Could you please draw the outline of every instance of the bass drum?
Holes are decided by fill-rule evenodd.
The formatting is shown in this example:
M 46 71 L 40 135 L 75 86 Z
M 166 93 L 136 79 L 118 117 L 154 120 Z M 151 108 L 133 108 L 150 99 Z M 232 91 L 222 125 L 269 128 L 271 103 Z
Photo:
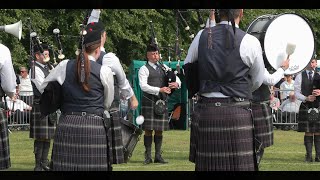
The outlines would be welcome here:
M 294 53 L 289 57 L 290 61 L 290 66 L 285 72 L 285 74 L 295 74 L 305 69 L 309 63 L 315 53 L 315 41 L 313 29 L 305 18 L 299 15 L 291 13 L 285 13 L 278 15 L 264 15 L 259 17 L 252 22 L 247 29 L 247 33 L 252 35 L 256 37 L 260 42 L 262 47 L 265 66 L 269 71 L 274 71 L 278 69 L 283 61 L 287 56 L 286 51 L 286 47 L 289 42 L 296 45 Z
M 140 137 L 143 132 L 143 130 L 139 128 L 127 120 L 120 118 L 122 134 L 123 145 L 124 153 L 124 160 L 126 164 L 130 158 L 131 157 L 133 152 L 136 145 L 140 139 Z

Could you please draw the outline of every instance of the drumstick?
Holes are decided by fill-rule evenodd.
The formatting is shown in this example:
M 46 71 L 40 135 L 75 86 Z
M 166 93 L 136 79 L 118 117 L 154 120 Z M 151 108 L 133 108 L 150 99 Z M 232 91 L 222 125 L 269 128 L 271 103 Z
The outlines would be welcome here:
M 287 43 L 286 51 L 287 55 L 287 59 L 289 59 L 289 56 L 293 54 L 295 50 L 296 46 L 295 44 L 291 43 Z

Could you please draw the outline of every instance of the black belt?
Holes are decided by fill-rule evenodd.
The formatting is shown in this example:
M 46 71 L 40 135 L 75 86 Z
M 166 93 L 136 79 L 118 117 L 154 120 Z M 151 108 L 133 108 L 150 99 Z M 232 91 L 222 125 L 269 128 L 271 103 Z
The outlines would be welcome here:
M 93 113 L 83 112 L 62 112 L 63 115 L 74 115 L 89 116 L 98 116 L 103 118 L 103 113 L 98 113 L 100 114 L 96 113 L 98 114 Z
M 218 107 L 221 106 L 245 106 L 250 105 L 250 103 L 249 99 L 241 98 L 232 97 L 224 98 L 219 98 L 213 97 L 211 98 L 200 96 L 199 101 L 197 102 L 202 103 L 209 103 L 213 105 Z

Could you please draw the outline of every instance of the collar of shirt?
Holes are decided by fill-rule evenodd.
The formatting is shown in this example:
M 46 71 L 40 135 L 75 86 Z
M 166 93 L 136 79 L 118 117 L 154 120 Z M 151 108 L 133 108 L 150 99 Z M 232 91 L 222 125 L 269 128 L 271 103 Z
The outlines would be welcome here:
M 228 24 L 228 21 L 222 21 L 218 24 L 227 24 L 232 25 L 230 21 Z M 234 27 L 239 28 L 239 25 L 237 24 L 234 25 L 236 26 Z
M 92 61 L 96 61 L 96 60 L 92 55 L 88 55 L 88 59 Z
M 149 61 L 148 60 L 149 65 L 155 69 L 156 69 L 157 65 L 159 66 L 159 64 L 157 63 L 153 63 Z
M 40 65 L 40 66 L 44 68 L 45 66 L 46 65 L 41 63 L 37 61 L 35 62 Z
M 309 77 L 309 72 L 311 71 L 312 73 L 312 77 L 314 75 L 314 71 L 313 70 L 307 70 L 307 74 Z

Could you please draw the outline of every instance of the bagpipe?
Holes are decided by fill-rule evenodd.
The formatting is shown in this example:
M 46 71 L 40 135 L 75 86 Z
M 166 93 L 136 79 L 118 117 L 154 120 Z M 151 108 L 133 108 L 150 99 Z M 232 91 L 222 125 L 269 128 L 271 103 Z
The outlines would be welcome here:
M 156 35 L 154 29 L 153 23 L 154 22 L 150 21 L 151 29 L 152 38 L 152 42 L 155 46 L 156 44 L 157 50 L 158 48 L 160 58 L 159 61 L 160 66 L 165 73 L 166 77 L 166 81 L 168 85 L 169 83 L 173 82 L 176 82 L 176 76 L 177 72 L 173 71 L 172 68 L 166 68 L 163 63 L 162 61 L 162 57 L 160 51 L 159 45 L 157 41 Z
M 48 66 L 49 70 L 52 70 L 58 63 L 56 57 L 57 56 L 60 61 L 64 59 L 66 57 L 63 53 L 62 44 L 60 38 L 60 30 L 57 28 L 53 30 L 53 34 L 54 34 L 58 49 L 55 48 L 53 44 L 50 44 L 47 38 L 39 36 L 37 32 L 34 29 L 32 25 L 31 20 L 30 18 L 27 18 L 29 23 L 28 23 L 30 35 L 30 60 L 31 74 L 31 78 L 34 79 L 35 77 L 35 54 L 34 50 L 35 48 L 39 50 L 40 54 L 41 54 L 45 57 L 44 61 L 46 66 Z M 48 47 L 45 47 L 50 53 L 51 50 L 53 57 L 53 62 L 50 62 L 50 56 L 45 56 L 44 51 L 44 44 Z M 46 40 L 48 43 L 44 43 L 42 42 Z

